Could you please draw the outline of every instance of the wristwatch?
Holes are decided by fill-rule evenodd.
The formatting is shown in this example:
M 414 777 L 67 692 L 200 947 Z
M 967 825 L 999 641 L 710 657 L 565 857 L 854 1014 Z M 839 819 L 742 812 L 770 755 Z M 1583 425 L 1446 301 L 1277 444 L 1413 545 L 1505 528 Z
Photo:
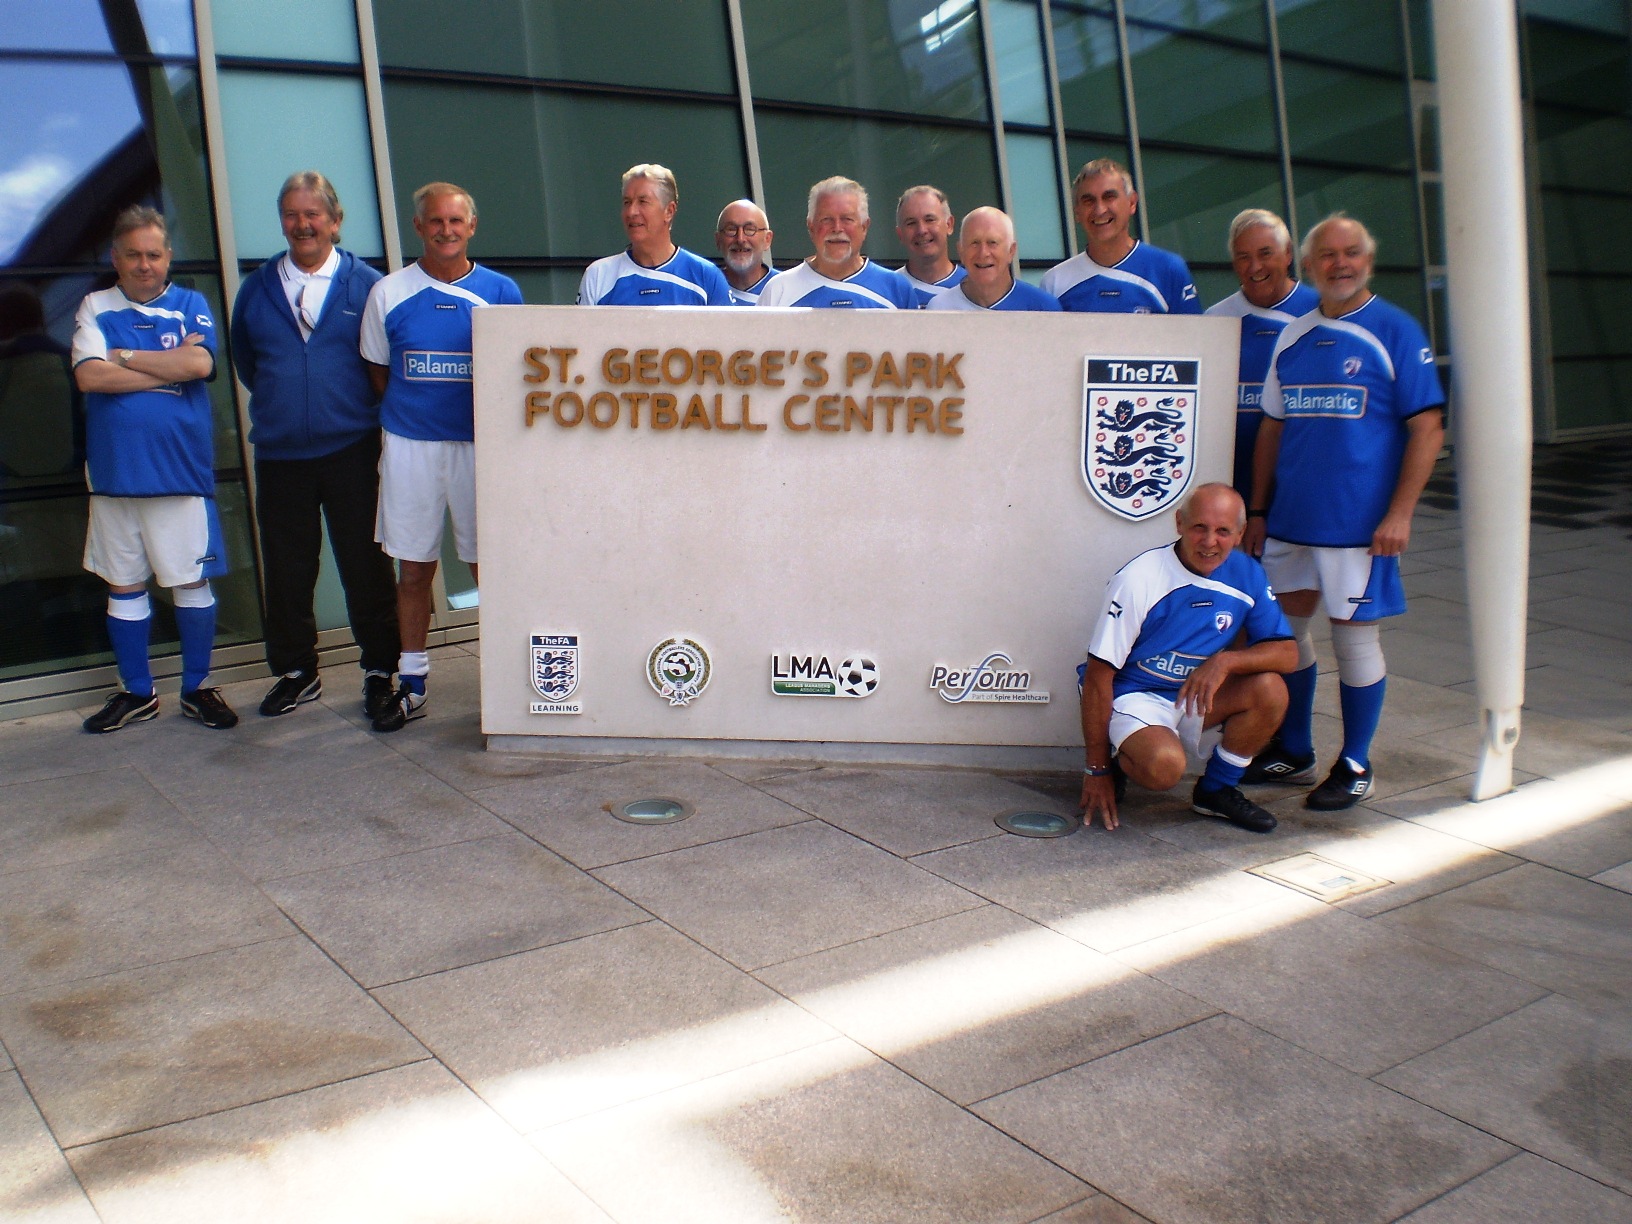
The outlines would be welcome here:
M 117 351 L 117 364 L 123 367 L 128 367 L 128 362 L 134 355 L 135 350 L 128 348 L 122 348 Z

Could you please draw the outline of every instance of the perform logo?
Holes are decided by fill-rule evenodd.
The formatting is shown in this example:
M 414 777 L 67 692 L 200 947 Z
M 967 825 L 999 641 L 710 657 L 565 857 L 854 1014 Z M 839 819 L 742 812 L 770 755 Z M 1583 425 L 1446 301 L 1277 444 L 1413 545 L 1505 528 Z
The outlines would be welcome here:
M 472 382 L 473 360 L 471 353 L 461 353 L 422 351 L 405 351 L 403 357 L 405 379 L 413 381 L 454 382 Z
M 1342 385 L 1307 385 L 1283 388 L 1283 403 L 1286 417 L 1323 417 L 1349 419 L 1361 419 L 1366 413 L 1366 389 Z
M 952 704 L 971 703 L 999 703 L 1046 704 L 1050 697 L 1048 691 L 1032 689 L 1031 672 L 1013 668 L 1011 658 L 1003 652 L 993 652 L 974 668 L 961 670 L 939 665 L 933 667 L 929 685 L 945 701 Z

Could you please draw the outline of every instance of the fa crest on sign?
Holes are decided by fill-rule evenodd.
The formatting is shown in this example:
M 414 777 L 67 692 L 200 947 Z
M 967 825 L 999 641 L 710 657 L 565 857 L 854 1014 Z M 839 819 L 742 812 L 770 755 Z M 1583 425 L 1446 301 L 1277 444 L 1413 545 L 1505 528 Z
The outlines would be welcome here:
M 581 712 L 581 703 L 567 701 L 579 684 L 579 641 L 577 635 L 552 635 L 532 634 L 530 638 L 530 680 L 535 691 L 543 701 L 530 703 L 530 713 L 553 713 L 576 714 Z
M 1194 465 L 1199 381 L 1199 359 L 1085 358 L 1082 446 L 1082 473 L 1090 495 L 1108 511 L 1131 521 L 1142 521 L 1177 503 L 1191 483 Z

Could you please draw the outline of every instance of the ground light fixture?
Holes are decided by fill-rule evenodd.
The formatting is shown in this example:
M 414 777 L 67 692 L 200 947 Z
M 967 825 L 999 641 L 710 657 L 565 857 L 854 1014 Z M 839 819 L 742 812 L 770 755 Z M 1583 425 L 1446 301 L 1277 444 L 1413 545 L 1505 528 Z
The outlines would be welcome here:
M 692 813 L 691 809 L 680 800 L 668 797 L 637 798 L 626 802 L 608 804 L 607 809 L 617 820 L 638 825 L 658 825 L 674 823 L 688 818 Z
M 1039 810 L 1019 810 L 999 814 L 993 823 L 1006 832 L 1020 836 L 1034 838 L 1051 838 L 1067 836 L 1077 831 L 1082 823 L 1080 817 Z

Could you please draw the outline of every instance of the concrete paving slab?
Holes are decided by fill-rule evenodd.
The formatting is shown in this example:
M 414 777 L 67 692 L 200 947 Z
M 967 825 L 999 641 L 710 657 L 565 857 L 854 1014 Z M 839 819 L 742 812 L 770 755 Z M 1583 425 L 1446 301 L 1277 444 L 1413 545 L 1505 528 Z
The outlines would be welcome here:
M 648 760 L 574 771 L 481 789 L 478 801 L 571 862 L 586 869 L 650 856 L 808 820 L 808 814 L 698 761 Z M 610 806 L 646 797 L 677 798 L 694 813 L 685 821 L 661 826 L 635 826 L 612 818 Z
M 278 1096 L 425 1058 L 424 1050 L 393 1019 L 305 939 L 294 937 L 0 998 L 0 1030 L 59 1143 L 65 1148 Z
M 201 835 L 193 834 L 190 843 L 36 869 L 6 876 L 0 908 L 0 991 L 10 993 L 288 936 L 294 929 L 276 907 Z
M 1546 998 L 1378 1077 L 1379 1082 L 1577 1172 L 1625 1191 L 1632 1191 L 1632 1012 L 1584 1007 L 1560 996 Z
M 1150 1224 L 1143 1217 L 1136 1214 L 1106 1195 L 1100 1194 L 1040 1219 L 1034 1224 Z
M 124 748 L 139 731 L 146 729 L 146 723 L 106 735 L 90 735 L 81 730 L 82 720 L 101 706 L 100 700 L 87 707 L 0 723 L 0 775 L 9 785 L 112 769 L 127 763 Z M 160 702 L 167 715 L 176 712 L 174 697 Z
M 992 821 L 1000 813 L 1025 808 L 1075 815 L 1076 806 L 1040 798 L 1035 792 L 975 771 L 831 767 L 762 781 L 760 787 L 788 803 L 895 854 L 907 856 L 1002 834 Z
M 418 721 L 387 738 L 390 748 L 400 756 L 431 775 L 468 794 L 505 783 L 534 778 L 545 778 L 620 763 L 615 757 L 561 759 L 540 754 L 487 751 L 487 739 L 481 730 L 479 713 L 471 712 Z
M 968 1104 L 1213 1014 L 1214 1009 L 1058 934 L 992 905 L 772 966 L 756 976 L 828 1023 L 958 1104 Z
M 1579 1221 L 1595 1224 L 1632 1224 L 1632 1198 L 1525 1151 L 1404 1218 L 1403 1224 L 1486 1224 L 1494 1220 Z
M 820 821 L 811 821 L 598 869 L 596 877 L 732 963 L 750 970 L 979 906 L 982 900 L 936 876 Z
M 98 1224 L 98 1218 L 17 1073 L 9 1071 L 0 1075 L 0 1216 L 10 1224 Z
M 6 813 L 0 825 L 0 875 L 38 867 L 51 866 L 172 845 L 197 838 L 197 830 L 132 767 L 118 767 L 0 786 L 0 810 Z
M 1627 892 L 1632 892 L 1632 861 L 1591 877 L 1597 882 Z
M 917 857 L 913 862 L 977 894 L 1058 931 L 1098 951 L 1108 952 L 1251 906 L 1282 900 L 1289 890 L 1268 881 L 1224 868 L 1215 861 L 1124 826 L 1110 834 L 1095 826 L 1065 838 L 1048 840 L 1002 837 Z M 1242 839 L 1260 836 L 1235 830 Z
M 649 915 L 585 873 L 520 834 L 507 830 L 505 834 L 272 881 L 265 886 L 272 899 L 350 975 L 365 986 L 375 986 L 494 958 L 648 920 Z
M 394 1224 L 399 1221 L 478 1221 L 490 1224 L 611 1224 L 609 1217 L 442 1067 L 420 1063 L 75 1149 L 71 1157 L 105 1224 L 271 1224 Z
M 1092 1189 L 847 1040 L 838 1039 L 621 1108 L 544 1131 L 533 1138 L 550 1159 L 622 1224 L 716 1224 L 724 1220 L 792 1219 L 837 1224 L 962 1224 L 970 1220 L 1028 1222 L 1084 1198 Z
M 1417 939 L 1433 943 L 1584 1002 L 1632 1002 L 1632 895 L 1535 864 L 1527 864 L 1393 911 L 1375 919 Z
M 1437 947 L 1311 901 L 1259 907 L 1118 952 L 1115 958 L 1185 993 L 1361 1075 L 1373 1075 L 1544 996 L 1545 990 Z
M 1389 1221 L 1505 1159 L 1512 1147 L 1233 1018 L 1219 1016 L 980 1103 L 974 1112 L 1133 1209 L 1165 1224 L 1259 1224 L 1266 1220 Z
M 519 1130 L 530 1131 L 700 1080 L 832 1038 L 834 1030 L 743 973 L 659 923 L 649 923 L 378 989 L 374 995 L 446 1065 Z

